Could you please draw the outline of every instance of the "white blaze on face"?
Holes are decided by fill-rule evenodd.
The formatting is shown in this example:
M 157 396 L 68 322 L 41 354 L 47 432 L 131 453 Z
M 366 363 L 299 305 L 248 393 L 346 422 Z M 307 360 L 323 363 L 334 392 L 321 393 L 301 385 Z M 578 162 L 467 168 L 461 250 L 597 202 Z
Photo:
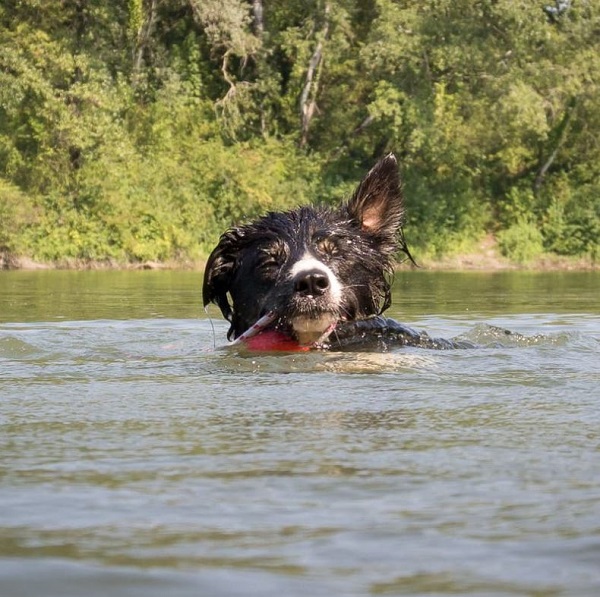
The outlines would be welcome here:
M 289 277 L 292 279 L 300 275 L 304 272 L 320 272 L 328 277 L 329 285 L 329 291 L 332 303 L 339 304 L 342 296 L 342 286 L 341 284 L 333 272 L 327 265 L 311 256 L 310 254 L 305 254 L 301 259 L 294 264 L 289 273 Z
M 294 264 L 289 273 L 291 279 L 301 276 L 303 272 L 319 272 L 327 277 L 329 284 L 328 292 L 329 296 L 329 302 L 336 308 L 340 304 L 342 296 L 342 285 L 331 269 L 325 264 L 307 253 L 299 261 Z M 327 312 L 315 317 L 310 317 L 303 315 L 298 316 L 292 319 L 292 325 L 298 339 L 301 344 L 308 344 L 315 341 L 332 325 L 336 322 L 337 316 L 332 312 Z

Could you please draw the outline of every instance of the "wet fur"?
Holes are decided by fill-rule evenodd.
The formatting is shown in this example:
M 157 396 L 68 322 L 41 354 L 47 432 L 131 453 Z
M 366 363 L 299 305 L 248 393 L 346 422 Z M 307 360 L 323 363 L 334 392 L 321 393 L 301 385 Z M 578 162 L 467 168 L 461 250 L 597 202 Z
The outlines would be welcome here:
M 271 212 L 252 223 L 232 228 L 224 233 L 207 261 L 203 287 L 204 306 L 212 302 L 218 305 L 224 316 L 231 324 L 228 334 L 229 339 L 237 338 L 268 311 L 278 313 L 277 329 L 297 338 L 299 321 L 306 325 L 314 321 L 317 327 L 324 328 L 329 320 L 345 322 L 359 321 L 381 313 L 390 306 L 394 258 L 399 249 L 407 251 L 401 235 L 404 213 L 397 160 L 391 153 L 377 163 L 361 182 L 350 200 L 336 208 L 326 206 L 304 207 L 288 212 Z M 310 267 L 314 261 L 316 274 L 327 277 L 327 288 L 318 293 L 300 292 L 295 267 Z

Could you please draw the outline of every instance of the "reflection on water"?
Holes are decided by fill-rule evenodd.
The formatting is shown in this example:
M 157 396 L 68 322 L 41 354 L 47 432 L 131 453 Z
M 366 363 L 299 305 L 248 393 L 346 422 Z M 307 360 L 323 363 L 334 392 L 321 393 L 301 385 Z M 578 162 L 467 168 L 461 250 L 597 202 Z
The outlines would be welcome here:
M 198 272 L 156 271 L 37 271 L 0 272 L 0 322 L 33 321 L 120 319 L 141 319 L 161 317 L 191 318 L 204 317 L 200 294 L 202 274 Z M 560 272 L 544 273 L 522 272 L 476 273 L 402 271 L 396 274 L 394 304 L 388 315 L 406 321 L 432 314 L 470 316 L 545 312 L 562 313 L 599 313 L 600 272 Z M 216 318 L 219 311 L 215 308 L 213 312 Z
M 467 274 L 403 274 L 398 277 L 393 315 L 436 336 L 463 336 L 486 347 L 477 350 L 439 351 L 408 349 L 383 353 L 317 353 L 251 355 L 224 348 L 227 324 L 215 318 L 211 325 L 199 307 L 199 274 L 172 272 L 18 272 L 0 275 L 0 584 L 1 595 L 141 595 L 495 595 L 596 595 L 600 589 L 600 362 L 599 279 L 595 275 Z

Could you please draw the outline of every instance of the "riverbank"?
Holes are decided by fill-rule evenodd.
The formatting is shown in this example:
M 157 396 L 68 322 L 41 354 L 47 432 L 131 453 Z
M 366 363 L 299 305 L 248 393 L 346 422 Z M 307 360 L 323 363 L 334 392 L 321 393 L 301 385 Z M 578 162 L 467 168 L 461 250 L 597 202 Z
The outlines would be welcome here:
M 483 239 L 469 252 L 450 255 L 437 259 L 415 257 L 421 269 L 436 271 L 516 271 L 520 270 L 531 271 L 581 271 L 600 270 L 600 262 L 595 262 L 589 257 L 571 257 L 547 253 L 527 263 L 517 263 L 503 256 L 500 252 L 495 238 L 490 235 Z M 135 262 L 118 262 L 110 260 L 93 260 L 69 259 L 53 262 L 40 262 L 25 256 L 16 256 L 0 252 L 0 270 L 37 270 L 54 269 L 87 270 L 180 270 L 203 271 L 207 258 L 195 260 L 178 260 Z M 405 265 L 400 268 L 413 266 Z
M 514 270 L 537 271 L 581 271 L 600 270 L 600 263 L 593 261 L 591 257 L 576 257 L 545 253 L 527 263 L 519 263 L 511 260 L 501 254 L 496 240 L 492 235 L 488 235 L 477 244 L 472 251 L 443 257 L 439 259 L 423 259 L 418 264 L 425 269 L 436 271 L 507 271 Z

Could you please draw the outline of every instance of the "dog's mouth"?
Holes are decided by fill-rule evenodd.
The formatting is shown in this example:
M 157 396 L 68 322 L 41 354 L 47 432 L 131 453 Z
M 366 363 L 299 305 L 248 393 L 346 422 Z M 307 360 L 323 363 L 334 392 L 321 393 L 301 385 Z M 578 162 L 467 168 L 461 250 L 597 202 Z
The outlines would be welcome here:
M 299 349 L 321 348 L 335 328 L 338 321 L 338 316 L 332 312 L 326 312 L 311 316 L 303 314 L 285 318 L 275 311 L 269 311 L 261 317 L 234 341 L 233 345 L 244 344 L 249 346 L 256 345 L 255 338 L 275 333 L 271 338 L 275 344 L 271 345 L 269 341 L 265 343 L 259 343 L 261 350 L 281 349 L 274 345 L 283 342 L 282 346 L 290 349 L 294 349 L 292 345 L 296 342 Z
M 317 345 L 325 341 L 336 325 L 338 318 L 335 314 L 326 312 L 314 317 L 303 315 L 294 316 L 291 320 L 291 325 L 295 337 L 301 345 Z
M 304 296 L 296 294 L 290 298 L 284 296 L 285 300 L 277 300 L 271 311 L 276 314 L 276 319 L 272 324 L 272 328 L 296 341 L 303 346 L 318 346 L 324 342 L 342 317 L 339 301 L 333 300 L 328 292 L 321 296 L 314 296 L 310 295 Z

